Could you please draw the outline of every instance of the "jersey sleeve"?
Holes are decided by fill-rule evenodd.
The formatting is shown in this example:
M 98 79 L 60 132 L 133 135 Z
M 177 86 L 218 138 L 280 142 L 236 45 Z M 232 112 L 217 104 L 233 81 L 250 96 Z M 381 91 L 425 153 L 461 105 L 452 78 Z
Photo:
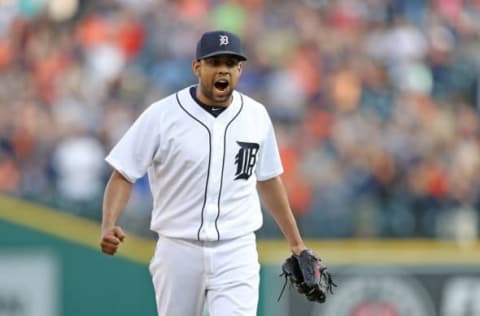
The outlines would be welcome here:
M 149 108 L 140 115 L 137 119 L 112 149 L 105 159 L 108 163 L 128 180 L 133 183 L 144 175 L 147 171 L 152 162 L 159 145 L 159 137 L 156 126 L 158 123 L 154 116 L 153 110 Z
M 275 177 L 283 173 L 283 168 L 275 135 L 274 129 L 270 117 L 266 113 L 266 136 L 262 145 L 260 149 L 259 155 L 259 159 L 256 170 L 256 174 L 257 180 L 262 181 L 270 179 Z

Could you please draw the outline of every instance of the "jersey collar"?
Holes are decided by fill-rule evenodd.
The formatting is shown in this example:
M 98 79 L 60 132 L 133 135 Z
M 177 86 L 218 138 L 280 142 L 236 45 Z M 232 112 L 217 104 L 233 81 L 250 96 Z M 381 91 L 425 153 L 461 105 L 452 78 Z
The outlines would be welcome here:
M 242 99 L 240 94 L 235 89 L 232 95 L 232 103 L 217 117 L 213 116 L 198 105 L 195 100 L 191 96 L 189 90 L 190 86 L 177 92 L 179 102 L 181 107 L 191 115 L 204 123 L 209 125 L 216 121 L 219 123 L 224 122 L 230 122 L 238 113 L 241 109 L 242 105 Z

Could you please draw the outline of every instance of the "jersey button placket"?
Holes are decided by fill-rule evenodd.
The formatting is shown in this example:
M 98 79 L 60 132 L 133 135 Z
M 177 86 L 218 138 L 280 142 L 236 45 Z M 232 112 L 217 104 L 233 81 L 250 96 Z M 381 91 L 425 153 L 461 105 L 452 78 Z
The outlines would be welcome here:
M 208 240 L 215 240 L 218 238 L 215 224 L 218 212 L 218 201 L 220 186 L 222 169 L 224 145 L 223 142 L 223 128 L 216 122 L 214 122 L 212 130 L 212 142 L 211 163 L 209 179 L 210 177 L 208 192 L 205 214 L 205 221 L 204 225 L 206 238 Z

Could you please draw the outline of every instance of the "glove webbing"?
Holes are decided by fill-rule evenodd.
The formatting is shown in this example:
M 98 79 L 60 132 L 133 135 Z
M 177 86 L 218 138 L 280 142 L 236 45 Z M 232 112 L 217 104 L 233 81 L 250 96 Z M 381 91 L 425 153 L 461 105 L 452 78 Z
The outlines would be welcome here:
M 325 273 L 324 275 L 324 270 L 325 272 L 326 268 L 323 268 L 320 272 L 322 276 L 325 275 L 326 275 L 327 282 L 326 287 L 326 291 L 330 293 L 330 294 L 334 294 L 333 291 L 333 287 L 337 287 L 337 284 L 335 284 L 330 273 Z

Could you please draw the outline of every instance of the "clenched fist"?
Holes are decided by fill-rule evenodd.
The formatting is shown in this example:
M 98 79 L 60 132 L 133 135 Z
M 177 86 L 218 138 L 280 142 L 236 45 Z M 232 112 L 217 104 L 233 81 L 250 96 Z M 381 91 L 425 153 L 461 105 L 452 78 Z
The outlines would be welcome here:
M 125 234 L 121 228 L 117 226 L 113 226 L 115 227 L 107 228 L 102 230 L 100 245 L 102 252 L 110 255 L 114 255 L 118 249 L 118 248 L 125 238 Z

